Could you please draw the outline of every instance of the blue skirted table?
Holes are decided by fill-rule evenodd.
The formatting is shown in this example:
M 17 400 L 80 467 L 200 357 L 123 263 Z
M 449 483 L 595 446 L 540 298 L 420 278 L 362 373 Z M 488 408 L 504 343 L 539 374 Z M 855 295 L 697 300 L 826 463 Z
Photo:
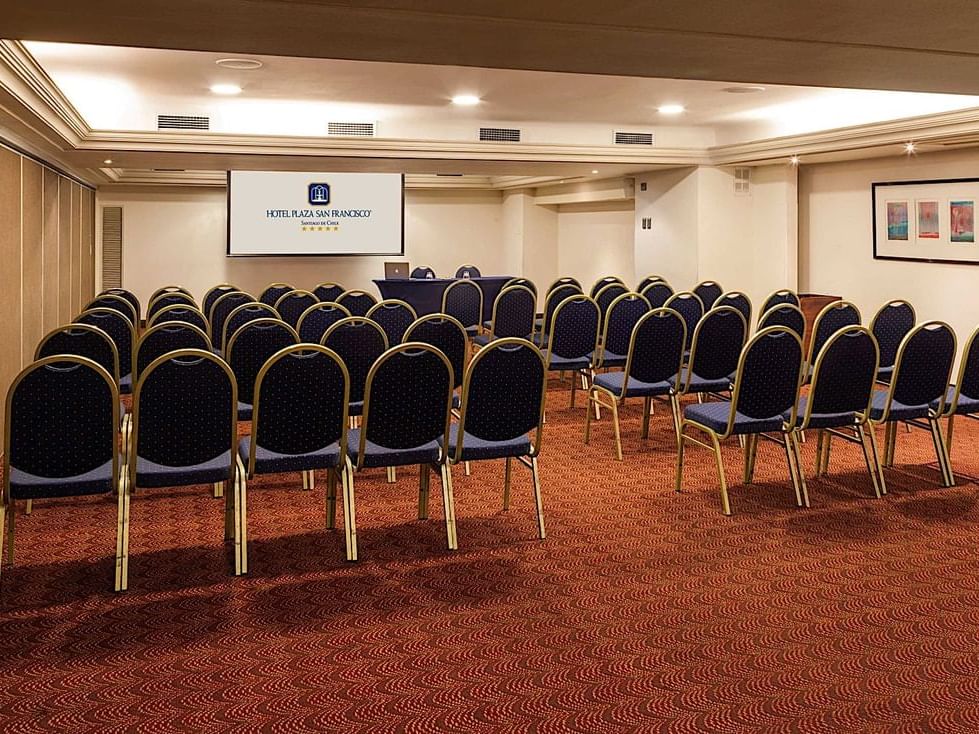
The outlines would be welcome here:
M 437 279 L 377 279 L 373 281 L 377 286 L 383 299 L 400 299 L 411 305 L 419 316 L 427 314 L 440 312 L 442 307 L 442 299 L 445 288 L 457 279 Z M 469 279 L 479 286 L 483 293 L 483 321 L 492 319 L 492 311 L 495 300 L 502 288 L 514 276 L 485 276 Z

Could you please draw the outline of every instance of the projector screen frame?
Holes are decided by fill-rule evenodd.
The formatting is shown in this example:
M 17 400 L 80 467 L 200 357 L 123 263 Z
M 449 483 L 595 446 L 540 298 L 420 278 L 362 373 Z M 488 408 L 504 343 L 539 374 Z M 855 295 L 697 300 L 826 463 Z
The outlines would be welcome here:
M 270 254 L 265 253 L 245 254 L 231 252 L 231 178 L 232 170 L 228 169 L 226 173 L 226 258 L 335 258 L 358 257 L 405 257 L 405 216 L 406 212 L 405 189 L 406 174 L 401 173 L 401 226 L 400 249 L 396 252 L 374 253 L 343 253 L 321 254 L 292 253 Z M 235 169 L 239 171 L 272 173 L 276 171 L 255 171 L 248 169 Z

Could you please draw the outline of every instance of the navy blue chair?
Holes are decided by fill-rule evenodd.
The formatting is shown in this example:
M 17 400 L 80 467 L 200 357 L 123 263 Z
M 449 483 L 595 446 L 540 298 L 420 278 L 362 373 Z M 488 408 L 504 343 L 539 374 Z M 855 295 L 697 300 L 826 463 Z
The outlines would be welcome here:
M 862 316 L 856 306 L 848 301 L 840 300 L 828 304 L 817 315 L 813 322 L 812 329 L 812 335 L 806 360 L 807 367 L 810 374 L 815 360 L 823 346 L 834 333 L 847 326 L 860 325 Z
M 440 441 L 450 464 L 505 459 L 503 509 L 509 511 L 512 460 L 516 459 L 531 471 L 539 538 L 546 538 L 538 465 L 541 446 L 546 390 L 546 373 L 544 359 L 540 351 L 527 340 L 504 337 L 479 352 L 468 367 L 463 384 L 463 399 L 459 421 L 450 426 L 447 438 Z M 448 471 L 451 480 L 451 465 Z
M 192 293 L 185 287 L 174 285 L 169 285 L 156 289 L 151 295 L 147 301 L 148 304 L 153 302 L 158 297 L 163 294 L 170 293 L 181 293 L 186 295 L 192 297 Z
M 136 315 L 136 323 L 138 323 L 141 317 L 141 305 L 137 296 L 130 291 L 122 288 L 110 288 L 102 291 L 99 295 L 114 295 L 125 299 L 132 307 Z
M 739 310 L 729 306 L 718 306 L 710 310 L 696 325 L 687 363 L 679 380 L 673 383 L 678 396 L 695 395 L 701 398 L 730 391 L 739 360 L 747 338 L 747 324 Z
M 461 323 L 448 314 L 429 314 L 419 318 L 410 325 L 403 336 L 403 341 L 419 342 L 435 347 L 447 357 L 453 370 L 453 392 L 461 387 L 466 366 L 468 347 L 466 332 Z M 453 398 L 453 407 L 458 408 L 458 398 Z
M 270 319 L 279 320 L 279 314 L 273 307 L 255 300 L 241 304 L 229 313 L 225 321 L 223 331 L 215 352 L 219 354 L 227 354 L 227 347 L 231 338 L 241 327 L 250 322 L 260 319 Z
M 319 299 L 312 292 L 296 289 L 283 294 L 276 302 L 274 306 L 280 317 L 293 328 L 297 327 L 299 319 L 308 309 L 320 303 Z
M 741 353 L 731 402 L 710 402 L 685 407 L 680 426 L 675 490 L 681 492 L 685 444 L 689 442 L 708 448 L 713 452 L 719 476 L 722 510 L 724 515 L 731 515 L 727 484 L 719 442 L 732 435 L 745 436 L 747 446 L 750 435 L 761 434 L 783 446 L 798 506 L 803 506 L 804 500 L 796 469 L 800 454 L 795 432 L 788 429 L 795 424 L 795 409 L 802 377 L 802 344 L 797 334 L 786 327 L 771 327 L 757 333 Z M 705 433 L 711 442 L 707 444 L 687 434 L 692 429 Z M 785 411 L 790 411 L 788 422 L 784 417 Z
M 116 590 L 120 590 L 121 553 L 124 534 L 123 517 L 124 492 L 120 481 L 120 466 L 116 428 L 120 422 L 120 406 L 117 384 L 112 374 L 93 361 L 80 356 L 60 354 L 41 359 L 29 365 L 15 377 L 6 395 L 2 499 L 0 503 L 0 550 L 6 528 L 7 564 L 13 564 L 16 503 L 43 499 L 116 493 L 118 500 L 116 551 Z
M 916 322 L 916 315 L 913 307 L 909 302 L 902 300 L 893 300 L 884 304 L 875 315 L 871 322 L 870 329 L 878 344 L 880 357 L 878 381 L 885 384 L 889 382 L 892 375 L 898 349 L 905 335 L 913 329 Z
M 100 329 L 110 336 L 117 349 L 119 361 L 120 393 L 127 394 L 132 392 L 133 383 L 132 376 L 132 357 L 135 345 L 135 325 L 119 312 L 111 309 L 101 308 L 95 308 L 84 312 L 75 319 L 75 323 L 89 324 Z
M 861 446 L 876 498 L 880 498 L 882 493 L 878 480 L 880 473 L 879 459 L 873 430 L 867 430 L 878 364 L 878 346 L 869 330 L 861 326 L 849 326 L 840 330 L 830 337 L 817 358 L 809 393 L 799 397 L 793 424 L 793 411 L 786 411 L 782 416 L 796 434 L 796 446 L 803 430 L 811 429 L 818 431 L 816 454 L 816 476 L 826 474 L 829 468 L 831 445 L 833 436 Z M 745 470 L 745 484 L 752 482 L 757 435 L 746 443 Z M 806 484 L 803 465 L 799 462 L 797 469 L 803 488 Z M 808 503 L 808 490 L 803 490 L 803 495 Z
M 481 288 L 475 283 L 469 280 L 457 280 L 449 285 L 443 292 L 441 313 L 450 315 L 462 324 L 468 335 L 473 336 L 479 331 L 482 320 L 483 306 L 483 293 Z
M 342 319 L 350 316 L 350 312 L 341 305 L 331 302 L 321 302 L 306 310 L 299 319 L 297 329 L 301 342 L 319 344 L 323 336 L 331 325 Z
M 638 292 L 648 301 L 652 309 L 664 307 L 669 300 L 675 294 L 673 288 L 665 281 L 653 281 Z
M 429 266 L 420 266 L 413 269 L 410 274 L 410 279 L 436 279 L 436 272 Z
M 321 302 L 330 303 L 334 303 L 339 296 L 343 294 L 346 290 L 342 285 L 331 282 L 324 282 L 319 284 L 314 288 L 313 293 L 319 298 Z
M 705 310 L 711 310 L 723 293 L 723 288 L 716 281 L 708 280 L 700 283 L 694 287 L 693 291 L 701 300 Z
M 582 374 L 586 379 L 586 387 L 593 355 L 598 353 L 600 312 L 598 304 L 590 297 L 580 294 L 563 300 L 555 309 L 548 332 L 545 365 L 548 372 L 572 372 L 570 404 L 574 408 L 578 377 Z
M 788 303 L 784 303 L 773 306 L 759 316 L 758 331 L 775 326 L 783 326 L 789 328 L 798 335 L 800 339 L 804 339 L 806 324 L 805 316 L 798 306 Z
M 299 343 L 299 336 L 292 327 L 279 319 L 263 318 L 247 322 L 229 336 L 226 353 L 226 359 L 236 379 L 238 400 L 238 420 L 250 420 L 253 415 L 254 392 L 257 375 L 266 361 L 283 348 Z
M 596 298 L 599 292 L 608 285 L 616 283 L 624 286 L 624 281 L 620 278 L 616 276 L 606 276 L 597 280 L 591 289 L 589 294 L 592 298 Z
M 603 328 L 607 312 L 612 302 L 624 294 L 629 293 L 629 289 L 621 283 L 611 283 L 600 290 L 593 298 L 599 307 L 600 317 L 600 328 Z
M 592 358 L 592 372 L 606 368 L 625 368 L 633 331 L 640 318 L 651 310 L 648 301 L 637 292 L 626 292 L 617 297 L 608 307 L 603 325 L 600 347 Z
M 353 316 L 339 320 L 327 330 L 320 343 L 339 355 L 347 368 L 350 382 L 349 391 L 349 416 L 354 417 L 362 415 L 364 395 L 367 376 L 372 366 L 388 348 L 387 337 L 382 328 L 373 321 L 364 317 Z
M 549 328 L 554 312 L 559 304 L 568 298 L 582 294 L 580 286 L 568 283 L 557 285 L 549 290 L 545 297 L 544 310 L 540 317 L 535 317 L 535 343 L 542 348 L 546 346 L 548 335 L 547 329 Z
M 377 303 L 377 299 L 371 294 L 361 290 L 352 290 L 345 292 L 338 296 L 335 302 L 343 306 L 350 312 L 351 316 L 360 317 L 366 316 L 369 310 Z
M 229 293 L 241 291 L 237 287 L 230 284 L 220 284 L 208 290 L 201 302 L 201 310 L 210 323 L 211 310 L 213 306 L 220 297 Z
M 729 306 L 734 308 L 740 312 L 745 320 L 746 325 L 750 325 L 752 321 L 752 305 L 748 296 L 742 292 L 738 291 L 731 291 L 721 295 L 714 304 L 715 307 L 722 306 Z
M 225 322 L 232 312 L 240 306 L 247 303 L 254 303 L 255 299 L 249 294 L 239 291 L 235 291 L 221 296 L 215 301 L 208 316 L 209 324 L 209 333 L 212 343 L 220 347 L 225 333 Z
M 473 340 L 475 345 L 482 347 L 496 339 L 508 337 L 529 338 L 534 333 L 536 294 L 527 287 L 522 285 L 505 287 L 497 297 L 493 309 L 493 316 L 489 326 L 489 333 L 475 336 Z
M 245 487 L 237 460 L 237 394 L 235 378 L 227 364 L 211 352 L 203 350 L 181 350 L 163 355 L 149 364 L 137 382 L 133 402 L 133 449 L 129 454 L 125 496 L 124 523 L 128 530 L 129 500 L 133 491 L 144 489 L 211 484 L 229 488 L 227 492 L 220 492 L 225 498 L 225 541 L 233 541 L 234 575 L 247 573 L 247 525 Z M 127 540 L 124 544 L 121 565 L 121 590 L 127 589 L 129 548 Z
M 196 326 L 183 322 L 174 321 L 159 323 L 145 331 L 138 340 L 134 359 L 134 379 L 138 381 L 140 376 L 150 364 L 159 357 L 170 352 L 186 349 L 211 350 L 211 343 L 205 332 Z
M 100 294 L 85 307 L 85 310 L 90 310 L 96 308 L 106 308 L 117 311 L 128 319 L 134 326 L 138 326 L 139 322 L 139 316 L 138 311 L 129 300 L 120 296 L 109 294 Z
M 406 329 L 418 318 L 415 310 L 407 303 L 398 299 L 387 299 L 379 302 L 368 311 L 366 317 L 381 326 L 387 337 L 389 347 L 402 342 Z
M 514 286 L 522 286 L 528 288 L 536 297 L 538 292 L 536 284 L 531 279 L 520 277 L 510 278 L 505 284 L 503 288 L 508 288 Z
M 705 313 L 704 302 L 694 293 L 688 291 L 676 293 L 664 303 L 664 308 L 671 308 L 679 313 L 684 320 L 687 327 L 687 342 L 686 349 L 690 348 L 697 324 Z
M 801 309 L 801 303 L 797 294 L 793 291 L 789 289 L 781 289 L 775 291 L 767 297 L 761 307 L 759 313 L 764 314 L 775 307 L 784 304 L 792 305 Z
M 979 420 L 979 329 L 976 329 L 969 338 L 962 356 L 958 377 L 954 385 L 950 385 L 947 391 L 942 415 L 948 418 L 946 433 L 946 451 L 951 455 L 953 428 L 953 422 L 956 415 Z M 933 401 L 931 408 L 937 412 L 941 407 L 939 401 Z
M 364 397 L 363 421 L 360 428 L 349 430 L 347 436 L 348 455 L 355 471 L 372 468 L 391 468 L 408 465 L 418 465 L 420 470 L 418 519 L 427 519 L 430 471 L 433 467 L 441 476 L 447 541 L 450 551 L 457 548 L 451 478 L 443 447 L 448 436 L 452 395 L 452 368 L 446 356 L 432 346 L 416 342 L 407 342 L 387 350 L 372 366 L 367 376 Z M 356 544 L 353 480 L 351 476 L 349 495 L 353 543 Z
M 78 356 L 92 361 L 114 377 L 117 386 L 119 382 L 119 366 L 118 351 L 111 337 L 99 327 L 88 324 L 69 324 L 52 330 L 42 338 L 35 349 L 34 360 L 38 361 L 47 357 L 60 354 Z
M 459 267 L 456 272 L 455 277 L 458 279 L 466 279 L 477 278 L 481 276 L 481 271 L 474 265 L 468 264 Z
M 621 440 L 617 405 L 628 397 L 642 398 L 644 402 L 642 438 L 647 439 L 652 399 L 665 399 L 669 402 L 674 424 L 674 435 L 678 434 L 678 403 L 673 385 L 680 375 L 686 343 L 686 325 L 681 315 L 672 309 L 660 308 L 649 311 L 640 318 L 632 331 L 624 370 L 595 375 L 589 394 L 590 401 L 596 406 L 603 405 L 612 411 L 617 460 L 622 460 Z M 591 410 L 586 415 L 585 444 L 590 440 Z
M 563 285 L 570 285 L 575 287 L 581 293 L 581 283 L 575 278 L 568 276 L 564 276 L 556 279 L 548 288 L 545 295 L 548 294 L 556 288 Z
M 304 490 L 315 489 L 314 471 L 327 470 L 326 527 L 331 530 L 335 528 L 337 482 L 341 483 L 345 516 L 347 560 L 357 560 L 353 540 L 346 452 L 347 407 L 349 402 L 349 377 L 343 362 L 337 354 L 320 345 L 300 344 L 281 349 L 265 363 L 257 376 L 251 434 L 240 440 L 238 453 L 249 480 L 261 474 L 301 473 Z
M 258 301 L 270 306 L 275 307 L 279 299 L 284 295 L 294 290 L 294 286 L 286 283 L 272 283 L 263 290 L 259 297 Z
M 195 308 L 197 308 L 197 303 L 192 297 L 182 292 L 170 292 L 160 294 L 148 304 L 146 316 L 149 321 L 156 313 L 162 309 L 175 305 L 180 305 Z
M 898 423 L 927 430 L 931 433 L 944 486 L 949 487 L 955 485 L 946 444 L 941 432 L 940 417 L 944 414 L 947 391 L 956 352 L 955 333 L 947 323 L 931 320 L 916 327 L 904 337 L 899 348 L 891 381 L 886 391 L 877 391 L 873 398 L 870 418 L 873 426 L 886 425 L 883 467 L 890 467 L 894 465 Z M 887 488 L 881 471 L 880 480 L 882 491 Z
M 147 329 L 159 324 L 167 322 L 182 322 L 191 324 L 198 327 L 206 332 L 209 327 L 207 320 L 203 313 L 196 308 L 182 304 L 176 304 L 161 309 L 154 314 L 152 318 L 147 321 Z
M 654 283 L 661 282 L 665 283 L 666 282 L 664 278 L 655 274 L 651 274 L 644 277 L 637 285 L 635 292 L 641 293 L 645 288 Z

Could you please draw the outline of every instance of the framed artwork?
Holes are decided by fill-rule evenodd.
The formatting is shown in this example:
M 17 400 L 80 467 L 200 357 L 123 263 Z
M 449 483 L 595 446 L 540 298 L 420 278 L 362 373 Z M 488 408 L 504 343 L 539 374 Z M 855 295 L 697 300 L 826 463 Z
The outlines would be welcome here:
M 942 263 L 979 264 L 979 251 L 975 231 L 975 206 L 979 196 L 979 178 L 959 179 L 876 182 L 872 184 L 873 249 L 874 259 L 918 261 Z

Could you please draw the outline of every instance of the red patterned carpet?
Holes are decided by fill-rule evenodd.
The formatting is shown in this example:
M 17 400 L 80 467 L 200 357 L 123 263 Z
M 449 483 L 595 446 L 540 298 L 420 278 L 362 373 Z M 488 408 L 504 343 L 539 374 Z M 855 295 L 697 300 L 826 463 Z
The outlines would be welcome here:
M 454 471 L 460 552 L 446 552 L 437 485 L 433 486 L 432 521 L 415 521 L 417 472 L 402 470 L 396 486 L 374 471 L 357 479 L 361 563 L 343 562 L 343 533 L 323 530 L 323 478 L 315 492 L 302 492 L 298 475 L 250 484 L 251 575 L 240 580 L 229 576 L 230 552 L 222 545 L 222 506 L 202 488 L 141 493 L 132 503 L 130 592 L 112 594 L 115 505 L 108 500 L 39 502 L 32 517 L 18 516 L 17 566 L 4 569 L 0 597 L 0 729 L 6 732 L 76 731 L 473 732 L 762 731 L 976 731 L 979 727 L 979 551 L 975 445 L 979 432 L 964 422 L 957 427 L 953 459 L 959 486 L 940 489 L 929 435 L 899 433 L 898 468 L 888 472 L 890 497 L 875 501 L 857 447 L 835 446 L 831 478 L 810 483 L 813 509 L 796 510 L 778 446 L 761 444 L 755 486 L 740 485 L 740 452 L 733 441 L 725 453 L 735 517 L 721 516 L 711 454 L 692 448 L 683 495 L 673 493 L 674 444 L 663 410 L 654 419 L 651 441 L 639 441 L 639 405 L 626 407 L 623 424 L 625 462 L 614 462 L 609 420 L 596 424 L 591 447 L 582 445 L 583 409 L 567 410 L 567 391 L 552 386 L 541 466 L 549 538 L 536 540 L 528 471 L 517 467 L 512 511 L 501 513 L 502 463 L 477 465 L 471 478 Z M 811 471 L 815 441 L 803 447 Z

